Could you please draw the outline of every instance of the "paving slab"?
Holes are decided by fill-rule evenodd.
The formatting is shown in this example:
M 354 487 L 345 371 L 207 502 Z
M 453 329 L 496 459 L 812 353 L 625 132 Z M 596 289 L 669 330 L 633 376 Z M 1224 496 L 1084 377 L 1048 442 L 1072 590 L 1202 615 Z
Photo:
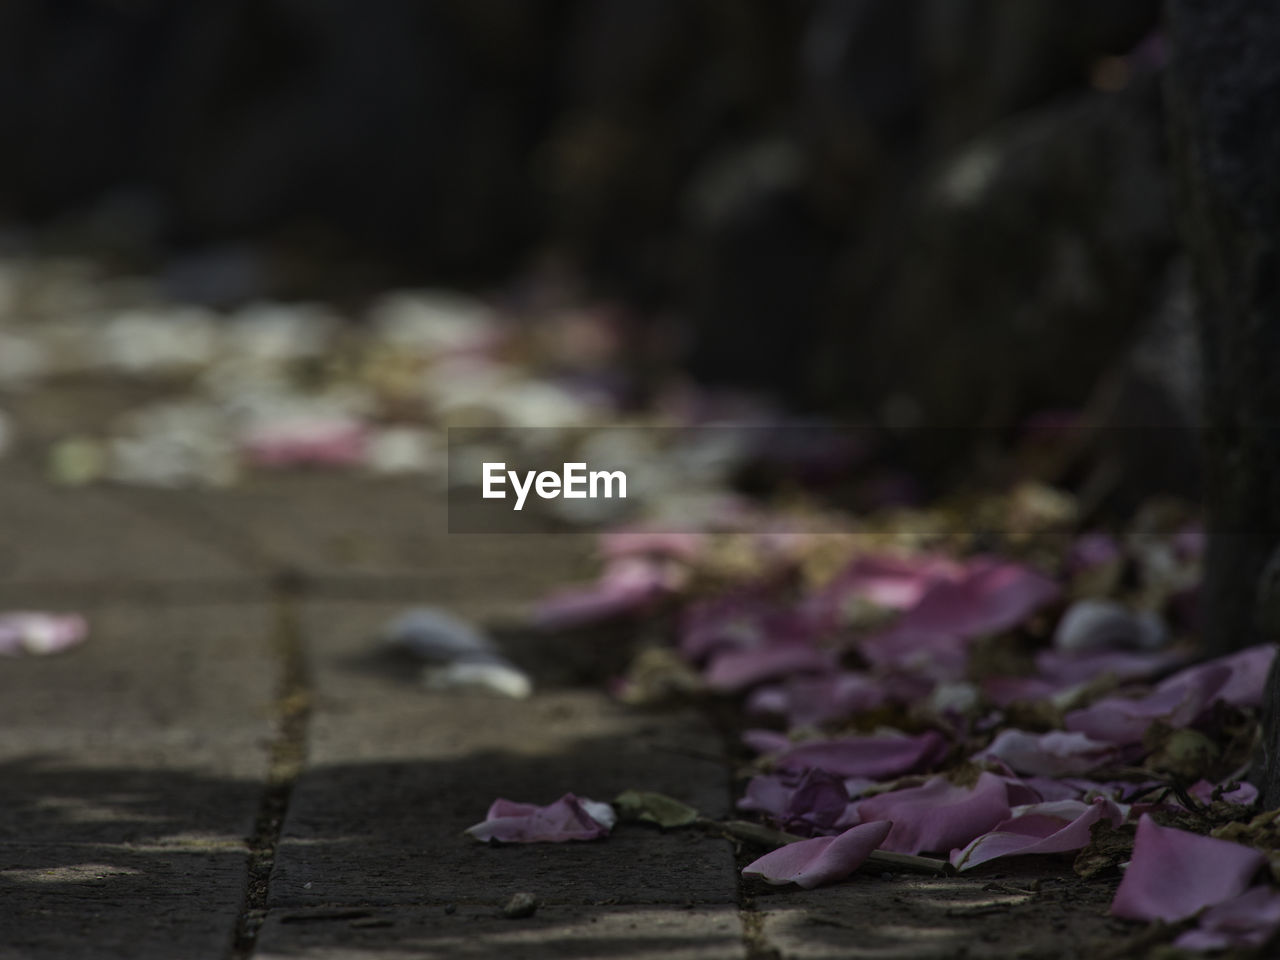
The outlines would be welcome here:
M 502 576 L 500 593 L 503 601 L 534 597 L 549 584 L 560 584 L 593 576 L 597 571 L 591 559 L 595 539 L 575 534 L 451 535 L 448 531 L 448 511 L 443 494 L 425 478 L 375 478 L 355 472 L 295 471 L 253 474 L 240 486 L 206 492 L 189 502 L 190 509 L 201 512 L 204 528 L 246 531 L 269 564 L 321 578 L 419 578 L 426 583 L 447 583 L 456 594 L 475 578 Z
M 305 616 L 312 647 L 315 698 L 309 765 L 294 791 L 271 883 L 271 906 L 492 903 L 518 884 L 553 904 L 733 904 L 737 882 L 729 844 L 689 830 L 665 833 L 637 826 L 622 826 L 604 842 L 491 848 L 463 835 L 498 796 L 547 804 L 567 791 L 606 801 L 628 787 L 669 793 L 718 818 L 730 810 L 728 771 L 719 755 L 719 738 L 696 713 L 643 713 L 622 708 L 595 689 L 547 689 L 524 701 L 430 693 L 417 686 L 414 667 L 397 676 L 361 668 L 376 627 L 392 610 L 315 603 Z
M 306 957 L 310 960 L 450 960 L 508 955 L 530 960 L 615 957 L 642 960 L 729 960 L 745 956 L 735 907 L 696 907 L 685 910 L 636 907 L 585 908 L 572 906 L 549 905 L 540 907 L 532 918 L 504 919 L 495 907 L 458 907 L 448 914 L 441 907 L 353 910 L 273 911 L 263 928 L 256 957 L 260 959 Z
M 1098 942 L 1114 937 L 1117 921 L 1105 916 L 1116 883 L 1077 880 L 1061 862 L 1050 864 L 1043 857 L 993 864 L 962 877 L 936 878 L 858 874 L 841 884 L 809 891 L 769 887 L 756 881 L 747 885 L 762 944 L 787 960 L 844 960 L 851 957 L 872 960 L 912 960 L 928 958 L 1087 958 L 1096 955 Z
M 57 657 L 0 659 L 0 912 L 0 954 L 6 958 L 121 957 L 222 957 L 230 947 L 245 894 L 249 848 L 268 772 L 277 669 L 271 644 L 272 614 L 266 607 L 190 607 L 106 605 L 88 609 L 92 633 L 85 645 Z
M 0 607 L 19 605 L 33 596 L 43 601 L 54 596 L 75 596 L 77 586 L 95 586 L 95 595 L 109 594 L 110 586 L 139 581 L 177 584 L 245 578 L 245 565 L 222 546 L 180 530 L 166 518 L 125 502 L 110 488 L 52 488 L 15 465 L 1 465 L 0 474 Z

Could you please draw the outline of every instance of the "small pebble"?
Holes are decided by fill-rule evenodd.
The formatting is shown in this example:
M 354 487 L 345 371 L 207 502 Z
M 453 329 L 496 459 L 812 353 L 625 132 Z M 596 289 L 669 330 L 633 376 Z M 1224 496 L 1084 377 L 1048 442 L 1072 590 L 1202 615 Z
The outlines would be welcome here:
M 455 904 L 452 903 L 445 905 L 444 910 L 445 914 L 452 915 L 456 913 L 457 908 Z
M 526 918 L 532 916 L 538 908 L 538 900 L 532 893 L 520 892 L 513 895 L 503 909 L 504 916 L 513 919 Z

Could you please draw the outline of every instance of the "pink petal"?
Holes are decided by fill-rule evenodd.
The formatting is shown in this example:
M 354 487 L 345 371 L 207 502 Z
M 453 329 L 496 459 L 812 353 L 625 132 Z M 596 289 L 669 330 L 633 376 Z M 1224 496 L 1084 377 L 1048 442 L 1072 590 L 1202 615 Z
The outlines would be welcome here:
M 947 747 L 943 738 L 933 730 L 916 736 L 868 736 L 834 740 L 810 741 L 793 746 L 776 757 L 774 761 L 777 769 L 802 771 L 815 767 L 843 777 L 864 777 L 881 778 L 897 776 L 926 768 L 939 760 Z
M 810 641 L 814 632 L 810 620 L 795 611 L 784 609 L 766 587 L 756 586 L 727 593 L 693 603 L 686 610 L 682 618 L 679 643 L 682 653 L 691 660 L 700 660 L 721 649 L 747 649 L 791 641 Z
M 742 731 L 741 738 L 744 745 L 757 753 L 763 754 L 776 753 L 788 750 L 794 745 L 791 739 L 784 733 L 772 730 L 753 728 Z
M 868 674 L 848 671 L 815 676 L 796 676 L 789 679 L 784 686 L 763 688 L 756 691 L 748 701 L 747 708 L 749 712 L 782 714 L 786 716 L 791 726 L 809 726 L 845 718 L 854 714 L 876 709 L 887 701 L 888 695 L 883 684 Z
M 1243 892 L 1266 859 L 1260 851 L 1237 844 L 1158 825 L 1144 814 L 1139 821 L 1132 858 L 1109 910 L 1114 915 L 1138 920 L 1176 922 L 1192 915 L 1201 909 L 1230 899 Z
M 837 624 L 845 620 L 843 610 L 854 600 L 861 599 L 889 609 L 906 610 L 916 606 L 934 580 L 960 578 L 964 568 L 949 559 L 929 556 L 903 557 L 888 555 L 870 555 L 856 558 L 850 565 L 814 596 L 811 602 Z
M 862 801 L 857 808 L 862 821 L 892 820 L 893 827 L 883 845 L 885 849 L 903 853 L 917 854 L 923 851 L 945 852 L 963 845 L 1008 818 L 1010 812 L 1005 783 L 994 774 L 983 772 L 974 788 L 954 786 L 943 777 L 937 777 L 922 786 L 895 791 Z
M 1255 786 L 1247 782 L 1240 782 L 1236 789 L 1222 794 L 1221 799 L 1230 802 L 1243 805 L 1252 805 L 1257 799 L 1260 793 Z M 1188 794 L 1206 804 L 1211 802 L 1215 785 L 1202 779 L 1188 789 Z
M 34 611 L 0 613 L 0 655 L 6 656 L 33 655 L 44 655 L 58 653 L 84 642 L 88 634 L 87 620 L 79 614 L 58 614 Z
M 341 466 L 357 465 L 363 461 L 369 438 L 368 426 L 357 419 L 342 416 L 309 416 L 305 417 L 285 417 L 256 425 L 246 432 L 242 442 L 246 456 L 257 466 L 272 467 L 304 465 Z
M 1007 856 L 1058 853 L 1082 849 L 1091 842 L 1091 827 L 1105 816 L 1116 827 L 1124 821 L 1124 812 L 1112 801 L 1099 796 L 1089 803 L 1073 800 L 1038 803 L 1015 808 L 1013 817 L 999 824 L 993 831 L 977 838 L 962 850 L 952 851 L 951 864 L 960 870 L 967 870 L 994 859 Z
M 1216 698 L 1238 707 L 1258 707 L 1262 705 L 1267 674 L 1276 655 L 1277 647 L 1273 644 L 1262 644 L 1201 664 L 1171 678 L 1166 683 L 1173 681 L 1188 674 L 1202 674 L 1218 667 L 1226 667 L 1230 672 L 1228 679 L 1216 692 Z
M 1209 908 L 1199 919 L 1199 928 L 1183 933 L 1174 943 L 1175 948 L 1187 950 L 1215 950 L 1262 946 L 1280 927 L 1280 893 L 1263 884 L 1254 887 L 1238 897 Z
M 744 796 L 737 803 L 738 808 L 764 813 L 786 828 L 799 824 L 809 828 L 830 829 L 845 815 L 849 800 L 849 794 L 842 779 L 815 768 L 801 775 L 789 774 L 756 776 L 749 781 Z
M 544 629 L 564 629 L 608 619 L 646 607 L 676 587 L 678 582 L 671 568 L 664 563 L 645 558 L 631 557 L 612 561 L 594 584 L 560 591 L 542 601 L 534 613 L 535 622 Z
M 1045 650 L 1036 656 L 1036 666 L 1041 676 L 1049 680 L 1066 684 L 1084 683 L 1109 673 L 1122 681 L 1148 678 L 1178 665 L 1186 658 L 1178 652 L 1148 652 L 1098 651 L 1074 654 Z
M 572 840 L 594 840 L 608 835 L 613 823 L 613 810 L 606 805 L 567 793 L 558 800 L 546 806 L 515 802 L 500 798 L 492 804 L 484 821 L 469 828 L 464 832 L 481 841 L 496 840 L 509 843 L 560 842 Z
M 835 666 L 835 656 L 830 652 L 799 644 L 786 644 L 745 650 L 729 650 L 714 656 L 704 673 L 707 684 L 713 690 L 724 692 L 738 692 L 770 678 L 797 673 L 831 671 Z
M 1116 696 L 1103 699 L 1086 708 L 1068 713 L 1064 718 L 1064 725 L 1068 730 L 1083 733 L 1097 740 L 1121 744 L 1140 742 L 1151 723 L 1156 719 L 1175 727 L 1185 727 L 1194 721 L 1217 697 L 1232 675 L 1231 667 L 1221 663 L 1210 663 L 1178 673 L 1163 682 L 1149 695 L 1135 699 Z
M 705 536 L 695 532 L 669 531 L 620 530 L 602 534 L 601 539 L 601 552 L 608 559 L 637 556 L 656 556 L 686 561 L 696 558 L 705 545 Z
M 918 633 L 945 633 L 968 637 L 1001 632 L 1021 623 L 1039 607 L 1057 598 L 1061 589 L 1050 579 L 1028 568 L 987 558 L 980 558 L 969 563 L 964 577 L 959 580 L 939 580 L 932 583 L 917 605 L 905 614 L 901 622 L 903 629 Z
M 846 878 L 882 843 L 893 825 L 887 822 L 874 822 L 855 826 L 835 837 L 820 837 L 789 844 L 759 858 L 743 869 L 743 876 L 758 878 L 775 885 L 794 883 L 805 889 Z
M 1118 752 L 1116 747 L 1109 743 L 1096 741 L 1081 733 L 1054 731 L 1042 734 L 1034 734 L 1015 729 L 1008 729 L 1000 732 L 988 747 L 974 756 L 975 762 L 991 757 L 1001 760 L 1018 773 L 1044 776 L 1083 773 L 1115 759 Z

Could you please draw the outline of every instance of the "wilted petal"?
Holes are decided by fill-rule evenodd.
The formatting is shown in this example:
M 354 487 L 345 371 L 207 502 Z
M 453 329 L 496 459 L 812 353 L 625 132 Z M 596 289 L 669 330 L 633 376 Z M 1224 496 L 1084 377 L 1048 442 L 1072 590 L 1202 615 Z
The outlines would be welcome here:
M 765 729 L 753 728 L 742 731 L 741 738 L 743 744 L 753 751 L 761 754 L 776 753 L 788 750 L 794 745 L 787 735 L 778 731 Z
M 881 778 L 897 776 L 926 768 L 939 760 L 947 747 L 943 738 L 933 730 L 916 736 L 880 735 L 805 742 L 791 747 L 775 758 L 775 764 L 779 769 L 800 770 L 818 768 L 843 777 L 862 777 Z
M 1246 782 L 1241 782 L 1230 792 L 1224 791 L 1221 795 L 1221 800 L 1243 805 L 1252 805 L 1257 799 L 1260 793 L 1253 784 Z M 1188 794 L 1206 804 L 1212 802 L 1215 785 L 1206 780 L 1202 779 L 1188 789 Z
M 705 545 L 705 538 L 701 533 L 684 531 L 617 530 L 601 535 L 600 542 L 601 553 L 607 558 L 638 556 L 657 556 L 686 561 L 696 558 Z
M 1164 681 L 1149 695 L 1134 699 L 1116 696 L 1103 699 L 1086 708 L 1068 713 L 1064 718 L 1064 726 L 1071 731 L 1083 733 L 1097 740 L 1119 744 L 1138 743 L 1151 723 L 1158 720 L 1173 727 L 1184 727 L 1192 723 L 1218 696 L 1233 674 L 1230 667 L 1220 663 L 1213 663 L 1183 671 Z
M 969 562 L 964 576 L 957 580 L 937 580 L 930 585 L 918 604 L 905 614 L 901 622 L 903 629 L 918 633 L 946 633 L 966 637 L 1001 632 L 1021 623 L 1039 607 L 1057 598 L 1060 593 L 1058 585 L 1043 575 L 1023 566 L 984 558 Z
M 1060 800 L 1015 807 L 1011 818 L 999 824 L 993 831 L 977 838 L 963 849 L 952 851 L 951 862 L 957 869 L 966 870 L 1000 857 L 1019 855 L 1059 853 L 1081 849 L 1091 843 L 1091 826 L 1105 817 L 1116 827 L 1123 822 L 1124 814 L 1120 807 L 1106 798 L 1098 797 L 1090 803 L 1073 800 Z
M 1086 772 L 1112 760 L 1117 756 L 1117 748 L 1112 744 L 1093 740 L 1084 734 L 1056 731 L 1040 734 L 1034 734 L 1015 729 L 1002 730 L 986 749 L 975 755 L 973 759 L 979 762 L 991 756 L 1001 760 L 1018 773 L 1043 776 L 1053 776 Z
M 1036 667 L 1041 677 L 1059 684 L 1073 684 L 1087 682 L 1109 673 L 1121 681 L 1146 679 L 1164 672 L 1184 662 L 1186 656 L 1177 652 L 1096 651 L 1072 654 L 1047 649 L 1036 656 Z
M 783 606 L 770 588 L 763 585 L 756 585 L 693 602 L 685 611 L 681 620 L 679 645 L 682 653 L 691 660 L 699 661 L 720 649 L 748 649 L 790 641 L 806 641 L 812 638 L 814 632 L 811 622 L 800 614 Z
M 1185 950 L 1215 950 L 1262 946 L 1280 927 L 1280 892 L 1260 884 L 1235 898 L 1209 908 L 1199 919 L 1199 928 L 1185 932 L 1175 941 L 1174 947 Z
M 984 771 L 973 788 L 957 786 L 939 776 L 920 787 L 899 790 L 867 799 L 858 804 L 858 813 L 863 821 L 890 820 L 894 825 L 883 845 L 885 849 L 902 853 L 945 852 L 966 844 L 975 837 L 992 829 L 1010 814 L 1005 783 L 996 775 Z
M 558 800 L 546 806 L 515 802 L 500 798 L 491 805 L 485 820 L 467 829 L 466 833 L 481 841 L 494 840 L 510 843 L 561 842 L 572 840 L 593 840 L 607 836 L 617 819 L 610 805 L 567 793 Z
M 559 591 L 541 602 L 534 613 L 535 623 L 545 629 L 563 629 L 609 619 L 646 607 L 678 586 L 678 578 L 668 565 L 647 558 L 629 557 L 611 562 L 597 582 L 586 586 Z
M 806 889 L 848 877 L 884 840 L 893 825 L 888 822 L 872 822 L 855 826 L 835 837 L 820 837 L 789 844 L 759 858 L 743 869 L 743 876 L 758 878 L 775 885 L 794 883 Z
M 0 655 L 6 656 L 31 655 L 44 655 L 57 653 L 82 643 L 88 636 L 88 625 L 86 619 L 78 614 L 58 614 L 33 611 L 0 613 Z
M 768 679 L 797 673 L 831 671 L 835 666 L 835 657 L 831 652 L 800 644 L 786 644 L 749 649 L 724 651 L 714 656 L 705 671 L 705 680 L 710 689 L 722 692 L 737 692 Z
M 809 726 L 844 718 L 854 714 L 876 709 L 886 702 L 888 695 L 883 684 L 868 674 L 849 671 L 813 676 L 798 676 L 790 678 L 784 686 L 763 688 L 756 690 L 746 704 L 749 712 L 785 714 L 791 726 Z
M 1212 660 L 1171 677 L 1167 683 L 1189 674 L 1203 685 L 1203 680 L 1198 676 L 1217 667 L 1225 667 L 1230 671 L 1230 675 L 1217 691 L 1216 698 L 1238 707 L 1258 707 L 1262 705 L 1267 676 L 1278 647 L 1274 644 L 1263 644 Z
M 1146 814 L 1139 821 L 1132 858 L 1111 906 L 1111 914 L 1136 920 L 1176 922 L 1192 915 L 1201 909 L 1231 899 L 1246 890 L 1253 876 L 1267 860 L 1260 851 L 1237 844 L 1158 825 Z

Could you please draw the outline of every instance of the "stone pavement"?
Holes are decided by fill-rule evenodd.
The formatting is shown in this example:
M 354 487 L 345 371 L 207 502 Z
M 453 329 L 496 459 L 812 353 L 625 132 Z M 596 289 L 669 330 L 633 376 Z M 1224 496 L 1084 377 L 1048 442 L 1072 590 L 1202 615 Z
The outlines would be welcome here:
M 0 957 L 10 960 L 69 958 L 185 958 L 660 957 L 664 958 L 1078 956 L 1113 927 L 1102 914 L 1112 888 L 1046 879 L 1063 871 L 1013 867 L 975 879 L 857 877 L 835 888 L 806 892 L 739 883 L 744 855 L 723 838 L 622 825 L 603 843 L 494 848 L 462 836 L 496 796 L 547 803 L 567 790 L 604 800 L 629 787 L 667 792 L 718 818 L 731 812 L 734 783 L 723 736 L 698 712 L 633 712 L 610 701 L 601 684 L 625 651 L 501 630 L 510 656 L 532 672 L 539 691 L 528 702 L 427 694 L 416 685 L 414 669 L 380 657 L 373 637 L 381 624 L 408 605 L 436 605 L 491 625 L 511 624 L 530 599 L 591 571 L 589 542 L 569 536 L 448 536 L 440 501 L 419 482 L 366 481 L 319 474 L 267 476 L 243 488 L 213 493 L 50 489 L 29 462 L 0 463 L 0 609 L 83 610 L 92 620 L 91 640 L 63 656 L 0 661 Z M 543 904 L 529 919 L 505 919 L 500 906 L 516 891 L 533 892 Z

